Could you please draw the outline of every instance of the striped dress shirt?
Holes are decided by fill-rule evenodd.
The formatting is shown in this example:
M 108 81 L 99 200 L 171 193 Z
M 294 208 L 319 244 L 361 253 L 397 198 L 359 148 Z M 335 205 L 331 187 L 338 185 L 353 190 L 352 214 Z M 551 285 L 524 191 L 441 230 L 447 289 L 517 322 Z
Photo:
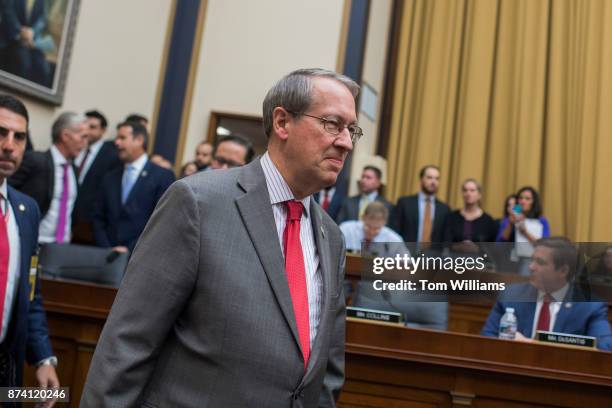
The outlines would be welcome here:
M 322 299 L 322 276 L 310 215 L 310 205 L 311 195 L 299 201 L 305 206 L 300 222 L 300 237 L 305 264 L 309 309 L 310 339 L 311 347 L 315 339 L 320 319 Z M 271 202 L 280 245 L 284 257 L 283 235 L 286 224 L 287 210 L 283 202 L 295 199 L 292 191 L 271 159 L 267 151 L 262 157 L 260 162 L 263 170 Z

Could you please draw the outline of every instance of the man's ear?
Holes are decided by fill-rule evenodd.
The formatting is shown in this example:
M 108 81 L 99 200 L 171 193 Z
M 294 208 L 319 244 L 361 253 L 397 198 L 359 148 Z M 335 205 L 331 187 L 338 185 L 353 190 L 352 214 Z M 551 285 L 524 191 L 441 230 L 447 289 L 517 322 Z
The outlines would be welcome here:
M 69 134 L 68 136 L 69 128 L 68 130 L 67 128 L 62 130 L 59 137 L 59 141 L 62 143 L 66 143 L 69 139 Z
M 563 265 L 559 270 L 561 274 L 565 279 L 567 281 L 569 277 L 569 266 L 567 265 Z
M 282 140 L 287 140 L 289 131 L 288 127 L 290 127 L 290 115 L 284 108 L 280 107 L 276 107 L 273 111 L 272 118 L 272 122 L 273 132 Z
M 131 137 L 135 140 L 139 140 L 141 143 L 141 145 L 145 151 L 144 144 L 145 140 L 143 136 L 139 134 L 138 135 L 134 135 Z

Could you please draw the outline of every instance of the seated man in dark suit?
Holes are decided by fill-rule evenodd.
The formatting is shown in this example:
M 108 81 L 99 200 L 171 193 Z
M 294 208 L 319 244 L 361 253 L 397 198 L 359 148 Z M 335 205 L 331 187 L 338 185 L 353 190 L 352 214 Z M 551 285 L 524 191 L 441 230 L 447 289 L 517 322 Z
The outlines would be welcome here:
M 500 320 L 508 307 L 514 308 L 518 326 L 516 336 L 516 340 L 527 340 L 533 338 L 538 330 L 597 337 L 597 347 L 603 350 L 612 350 L 612 333 L 608 319 L 608 303 L 595 301 L 591 302 L 582 302 L 578 288 L 572 285 L 578 258 L 576 249 L 569 240 L 562 238 L 543 238 L 536 241 L 531 263 L 529 265 L 531 274 L 529 283 L 513 285 L 507 288 L 503 296 L 494 306 L 481 332 L 485 336 L 498 337 Z
M 8 181 L 13 187 L 35 199 L 40 209 L 42 218 L 39 230 L 39 243 L 61 243 L 70 242 L 71 232 L 72 214 L 78 191 L 78 184 L 73 161 L 85 146 L 87 136 L 86 117 L 72 112 L 64 112 L 56 119 L 52 127 L 52 147 L 45 152 L 32 151 L 26 152 L 21 167 Z
M 435 196 L 438 190 L 440 181 L 440 171 L 438 167 L 433 165 L 427 165 L 421 169 L 419 176 L 420 177 L 421 191 L 415 195 L 401 197 L 395 206 L 391 224 L 392 228 L 400 234 L 406 242 L 433 242 L 438 243 L 443 241 L 443 236 L 446 220 L 450 212 L 449 206 L 438 200 Z
M 117 136 L 115 142 L 120 160 L 125 164 L 115 168 L 105 175 L 99 190 L 98 202 L 94 219 L 94 233 L 97 245 L 101 247 L 113 247 L 119 252 L 132 251 L 138 239 L 150 217 L 159 199 L 174 180 L 174 174 L 169 170 L 156 165 L 149 160 L 146 152 L 148 140 L 148 133 L 145 127 L 135 122 L 125 122 L 118 125 Z
M 113 168 L 121 164 L 118 156 L 116 147 L 113 141 L 105 141 L 103 138 L 107 128 L 107 120 L 103 114 L 94 109 L 85 113 L 88 126 L 88 145 L 75 160 L 77 170 L 79 189 L 73 214 L 72 232 L 73 230 L 72 242 L 92 245 L 96 243 L 93 234 L 93 226 L 94 210 L 99 187 L 105 174 Z
M 374 201 L 379 201 L 383 203 L 391 213 L 393 209 L 393 205 L 386 200 L 379 192 L 382 182 L 382 173 L 380 169 L 374 166 L 368 165 L 363 168 L 361 177 L 358 183 L 360 194 L 350 197 L 344 201 L 336 219 L 337 223 L 340 224 L 345 221 L 358 220 L 362 217 L 368 204 Z
M 0 386 L 7 387 L 22 386 L 23 368 L 25 360 L 31 364 L 36 364 L 36 379 L 40 387 L 58 387 L 59 383 L 55 368 L 58 360 L 53 354 L 49 338 L 46 318 L 41 298 L 37 275 L 31 273 L 31 261 L 36 252 L 38 244 L 38 227 L 40 216 L 37 204 L 33 199 L 9 186 L 6 179 L 16 171 L 22 160 L 26 144 L 28 129 L 28 112 L 23 104 L 12 96 L 0 95 Z

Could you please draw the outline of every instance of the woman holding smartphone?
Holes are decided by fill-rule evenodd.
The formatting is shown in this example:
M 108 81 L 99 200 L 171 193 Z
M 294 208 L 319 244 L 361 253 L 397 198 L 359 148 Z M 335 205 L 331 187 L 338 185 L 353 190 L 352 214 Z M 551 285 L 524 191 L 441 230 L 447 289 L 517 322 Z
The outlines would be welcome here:
M 550 227 L 548 221 L 542 214 L 542 208 L 538 192 L 533 187 L 527 186 L 520 189 L 517 194 L 517 203 L 508 216 L 502 220 L 497 237 L 497 241 L 502 242 L 509 242 L 516 241 L 517 232 L 526 239 L 530 243 L 534 243 L 538 238 L 550 237 Z
M 538 193 L 534 188 L 527 186 L 520 189 L 517 194 L 517 203 L 507 218 L 502 221 L 497 238 L 498 242 L 515 242 L 514 247 L 510 254 L 510 261 L 514 262 L 518 262 L 517 269 L 518 274 L 526 276 L 530 275 L 529 264 L 534 250 L 533 243 L 540 238 L 545 238 L 550 236 L 550 229 L 548 221 L 542 214 L 542 209 Z

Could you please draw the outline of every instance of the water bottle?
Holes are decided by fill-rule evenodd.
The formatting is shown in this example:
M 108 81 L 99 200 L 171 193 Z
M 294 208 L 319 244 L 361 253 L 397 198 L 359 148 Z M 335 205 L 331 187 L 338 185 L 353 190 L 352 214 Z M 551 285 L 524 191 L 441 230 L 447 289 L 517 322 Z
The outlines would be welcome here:
M 514 308 L 508 306 L 505 310 L 505 314 L 501 318 L 499 326 L 499 338 L 504 339 L 508 339 L 512 340 L 515 339 L 517 328 L 517 319 L 514 313 Z

